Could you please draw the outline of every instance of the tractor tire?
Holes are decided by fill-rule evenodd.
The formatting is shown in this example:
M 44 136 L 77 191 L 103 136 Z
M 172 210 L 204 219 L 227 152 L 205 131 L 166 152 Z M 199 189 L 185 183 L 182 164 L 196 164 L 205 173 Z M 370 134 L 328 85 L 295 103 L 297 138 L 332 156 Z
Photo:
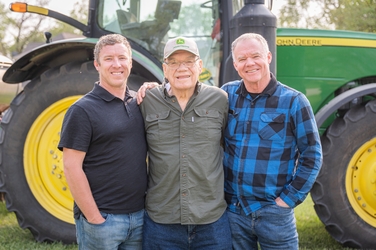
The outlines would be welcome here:
M 40 242 L 52 242 L 59 241 L 65 244 L 75 243 L 76 239 L 73 215 L 73 200 L 66 182 L 63 169 L 62 154 L 57 148 L 60 138 L 61 125 L 66 111 L 73 102 L 92 89 L 99 77 L 92 61 L 82 63 L 74 62 L 64 65 L 59 68 L 49 70 L 27 84 L 24 89 L 12 102 L 9 109 L 5 113 L 0 128 L 0 191 L 5 193 L 6 206 L 9 211 L 15 212 L 19 225 L 30 230 L 36 240 Z M 131 75 L 128 82 L 134 88 L 140 85 L 141 78 Z
M 343 118 L 336 118 L 326 132 L 321 138 L 323 150 L 323 164 L 318 177 L 311 191 L 311 196 L 314 203 L 314 208 L 318 216 L 331 236 L 337 241 L 346 247 L 366 249 L 374 249 L 376 245 L 376 163 L 376 100 L 369 102 L 365 105 L 355 107 L 351 109 L 345 114 Z

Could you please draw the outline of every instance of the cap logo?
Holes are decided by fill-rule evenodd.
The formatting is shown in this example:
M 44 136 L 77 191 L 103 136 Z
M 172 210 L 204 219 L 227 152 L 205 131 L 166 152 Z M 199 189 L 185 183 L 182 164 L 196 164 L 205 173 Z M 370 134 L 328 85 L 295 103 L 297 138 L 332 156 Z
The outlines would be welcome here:
M 185 40 L 181 38 L 180 38 L 176 40 L 176 44 L 185 44 Z
M 164 59 L 168 58 L 171 55 L 175 52 L 179 50 L 184 50 L 193 54 L 199 57 L 199 51 L 197 47 L 197 45 L 193 39 L 182 37 L 175 37 L 177 38 L 169 39 L 167 42 L 164 49 Z

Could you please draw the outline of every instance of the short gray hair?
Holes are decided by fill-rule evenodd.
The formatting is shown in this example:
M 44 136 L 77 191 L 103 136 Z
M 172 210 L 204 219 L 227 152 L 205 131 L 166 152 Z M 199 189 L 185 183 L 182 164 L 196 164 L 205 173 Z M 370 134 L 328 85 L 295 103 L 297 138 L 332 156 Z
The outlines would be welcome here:
M 233 52 L 235 48 L 240 41 L 249 40 L 255 39 L 255 40 L 259 41 L 262 46 L 263 50 L 263 51 L 265 54 L 266 55 L 269 51 L 269 47 L 267 42 L 265 38 L 259 34 L 255 33 L 244 33 L 233 41 L 231 48 L 232 59 L 233 58 L 234 60 L 234 54 Z

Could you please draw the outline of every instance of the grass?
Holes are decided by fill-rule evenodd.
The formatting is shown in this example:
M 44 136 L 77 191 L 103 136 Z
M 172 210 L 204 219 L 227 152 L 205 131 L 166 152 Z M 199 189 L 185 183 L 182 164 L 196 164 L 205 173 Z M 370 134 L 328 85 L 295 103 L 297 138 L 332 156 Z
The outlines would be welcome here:
M 309 195 L 306 200 L 295 209 L 295 215 L 297 222 L 297 228 L 299 236 L 299 248 L 302 250 L 314 250 L 318 249 L 323 250 L 333 250 L 338 249 L 345 250 L 342 246 L 333 239 L 325 229 L 324 225 L 319 219 L 314 210 L 313 206 L 313 202 L 310 195 Z
M 69 250 L 76 250 L 79 248 L 75 245 L 64 245 L 60 243 L 39 243 L 35 241 L 30 231 L 20 228 L 17 221 L 15 214 L 8 212 L 6 208 L 5 203 L 0 201 L 0 250 L 60 250 L 64 249 Z
M 299 236 L 299 245 L 301 250 L 317 250 L 315 249 L 326 250 L 345 249 L 333 239 L 331 237 L 325 230 L 324 226 L 318 218 L 313 208 L 313 203 L 310 196 L 308 196 L 307 200 L 300 205 L 295 209 L 295 213 L 297 221 L 297 225 Z M 11 250 L 15 249 L 30 250 L 58 250 L 62 249 L 71 250 L 76 250 L 78 249 L 76 245 L 64 245 L 60 243 L 39 243 L 35 241 L 29 230 L 20 229 L 15 214 L 8 212 L 5 206 L 5 203 L 0 201 L 0 250 Z

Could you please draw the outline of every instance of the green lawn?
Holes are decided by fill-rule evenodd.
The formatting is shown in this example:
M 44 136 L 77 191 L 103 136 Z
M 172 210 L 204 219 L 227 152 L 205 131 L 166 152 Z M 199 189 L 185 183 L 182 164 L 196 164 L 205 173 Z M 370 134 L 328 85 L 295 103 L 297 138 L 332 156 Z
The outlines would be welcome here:
M 8 212 L 6 208 L 5 203 L 0 201 L 0 250 L 58 250 L 63 249 L 70 250 L 74 250 L 78 249 L 76 245 L 71 246 L 67 246 L 60 243 L 55 243 L 51 244 L 45 243 L 39 243 L 35 241 L 30 231 L 28 230 L 21 229 L 18 224 L 15 214 Z
M 317 216 L 314 210 L 313 206 L 313 202 L 309 194 L 306 200 L 295 209 L 295 214 L 297 222 L 297 226 L 299 237 L 299 245 L 300 249 L 326 249 L 324 250 L 340 249 L 345 250 L 342 246 L 333 239 L 325 229 L 324 226 Z
M 19 227 L 17 220 L 14 214 L 7 211 L 4 203 L 0 201 L 0 250 L 20 250 L 18 249 L 27 250 L 61 250 L 59 249 L 74 250 L 78 249 L 76 245 L 64 245 L 60 243 L 55 243 L 51 244 L 45 243 L 36 243 L 33 237 L 29 230 L 24 230 Z M 313 249 L 324 249 L 328 250 L 337 249 L 346 249 L 341 247 L 341 245 L 334 241 L 326 231 L 323 225 L 316 215 L 313 208 L 313 203 L 309 195 L 306 201 L 295 210 L 300 244 L 300 249 L 304 249 L 308 250 Z

